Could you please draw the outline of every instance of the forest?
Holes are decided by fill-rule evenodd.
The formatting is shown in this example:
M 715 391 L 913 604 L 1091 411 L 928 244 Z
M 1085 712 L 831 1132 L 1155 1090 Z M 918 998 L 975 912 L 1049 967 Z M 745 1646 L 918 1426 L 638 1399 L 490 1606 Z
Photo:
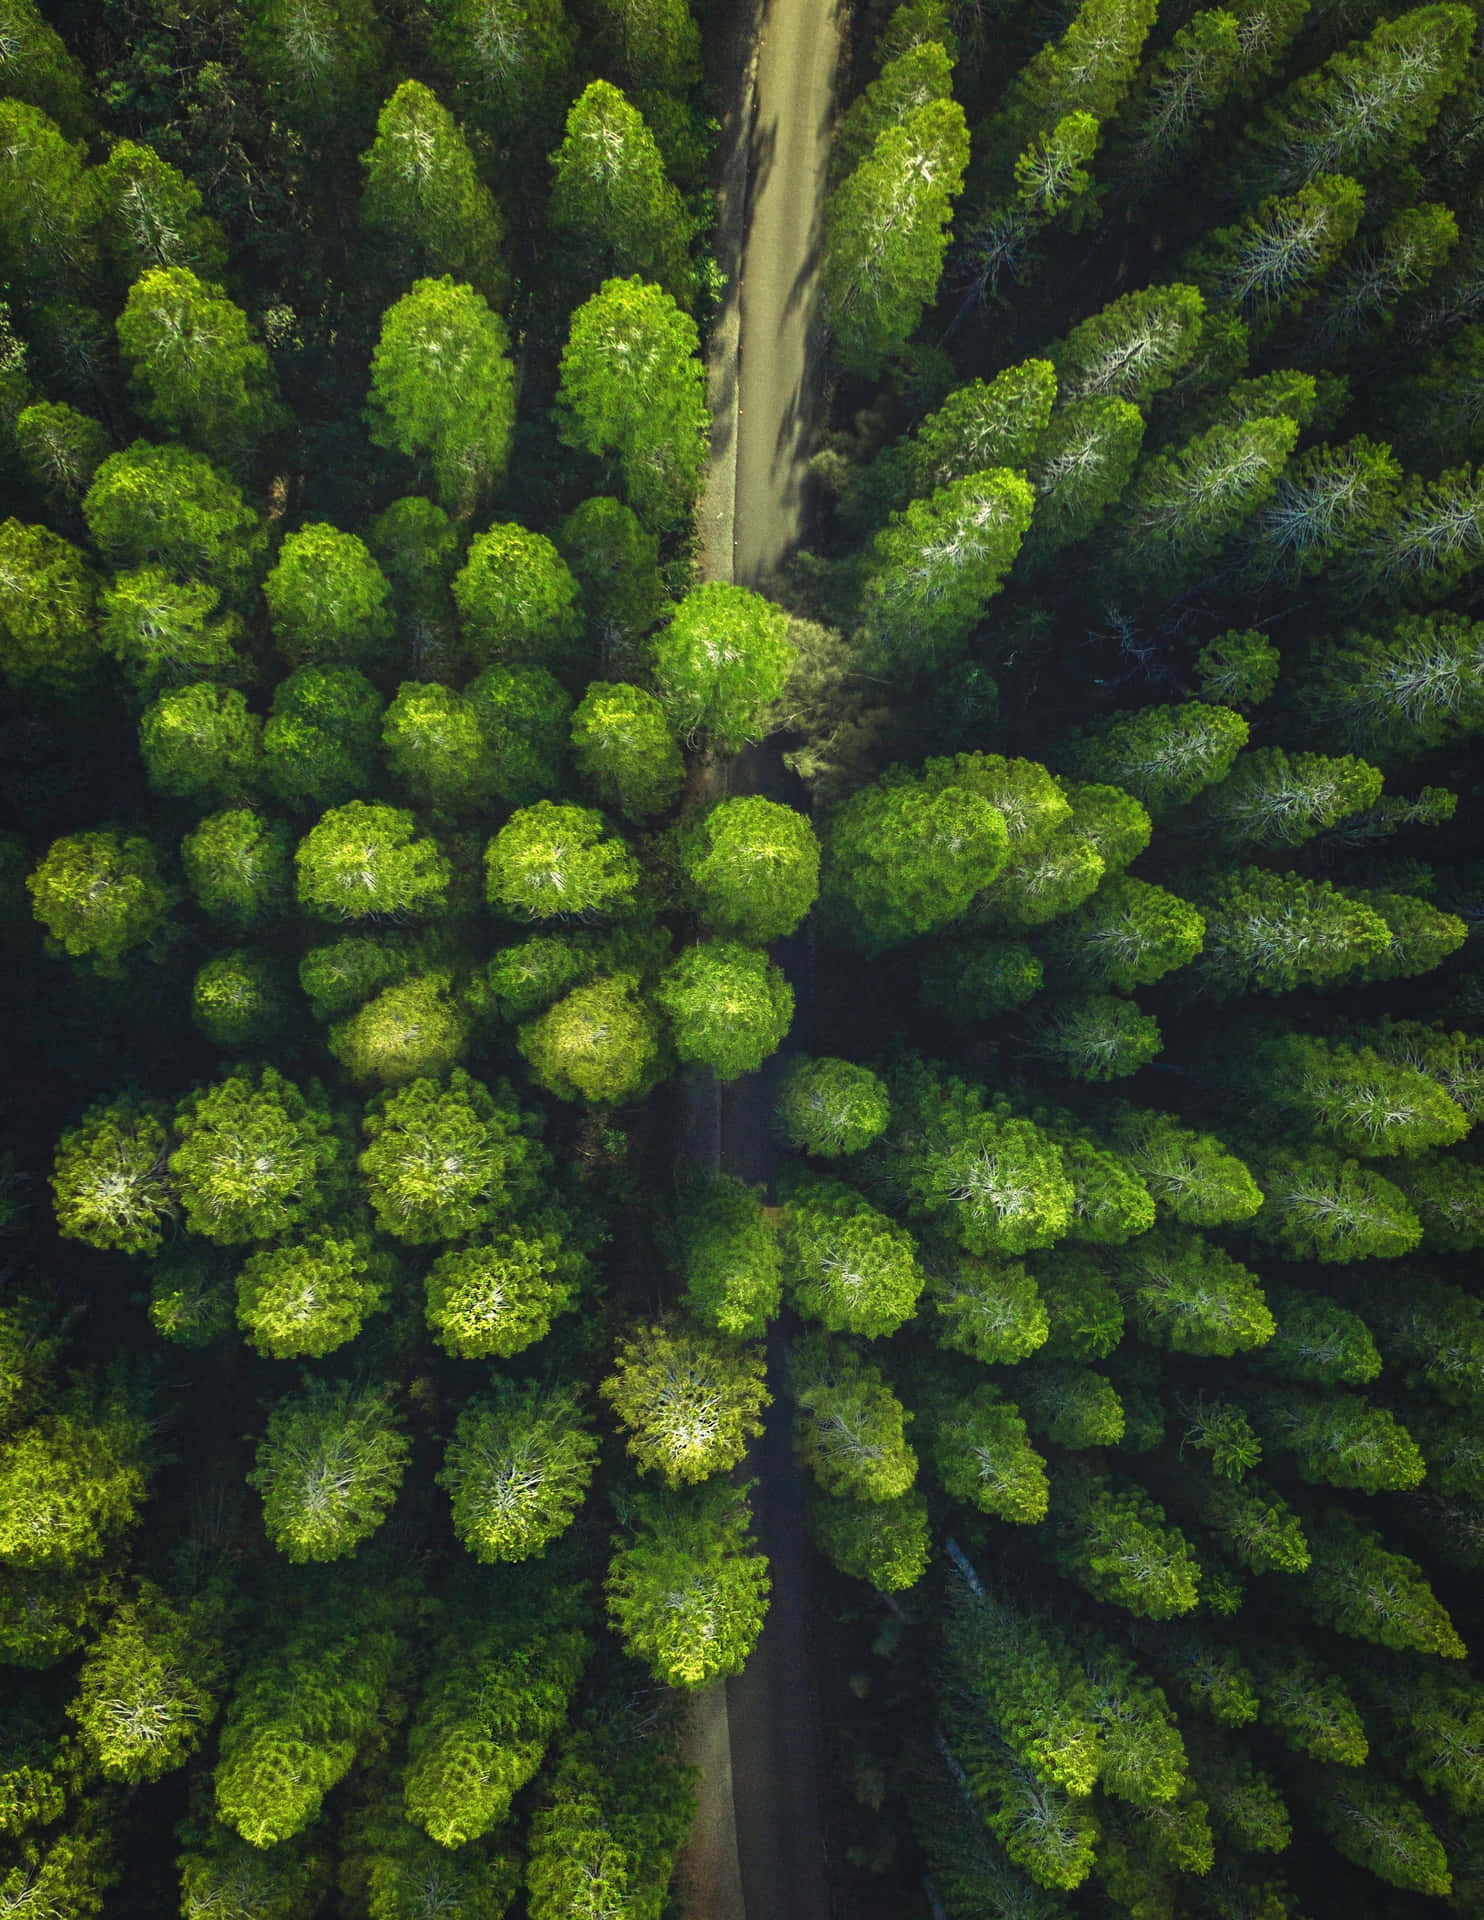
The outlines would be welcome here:
M 807 539 L 767 581 L 713 577 L 697 525 L 713 457 L 707 359 L 730 288 L 716 221 L 738 10 L 641 0 L 0 0 L 0 1858 L 0 1915 L 35 1920 L 715 1920 L 677 1880 L 702 1783 L 685 1745 L 695 1699 L 746 1670 L 771 1603 L 757 1442 L 783 1422 L 802 1496 L 823 1851 L 834 1920 L 1484 1920 L 1484 1307 L 1471 1258 L 1484 1242 L 1484 851 L 1479 842 L 1484 594 L 1484 18 L 1465 0 L 865 0 L 848 12 L 820 240 Z M 696 1149 L 693 1113 L 725 1088 L 762 1102 L 766 1182 Z

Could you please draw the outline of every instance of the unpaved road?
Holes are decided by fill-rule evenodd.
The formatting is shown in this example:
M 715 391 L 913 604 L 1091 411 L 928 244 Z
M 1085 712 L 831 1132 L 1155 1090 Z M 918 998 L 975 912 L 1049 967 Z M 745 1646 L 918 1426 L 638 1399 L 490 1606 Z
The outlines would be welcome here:
M 819 387 L 819 349 L 814 334 L 814 290 L 840 45 L 840 0 L 766 0 L 756 75 L 756 107 L 749 161 L 748 220 L 740 298 L 741 347 L 732 577 L 743 586 L 762 587 L 800 537 L 804 507 L 804 476 Z
M 840 0 L 767 0 L 760 33 L 740 298 L 740 368 L 737 387 L 733 579 L 762 590 L 800 539 L 806 510 L 805 473 L 817 411 L 820 348 L 815 329 L 815 281 L 840 49 Z M 819 1806 L 815 1726 L 807 1632 L 807 1551 L 801 1487 L 791 1448 L 789 1407 L 782 1380 L 788 1316 L 768 1339 L 768 1374 L 774 1402 L 748 1466 L 758 1479 L 753 1499 L 760 1547 L 769 1556 L 773 1585 L 768 1621 L 743 1674 L 727 1683 L 737 1848 L 747 1920 L 829 1920 L 831 1906 Z M 782 1057 L 723 1090 L 720 1158 L 725 1169 L 773 1189 L 771 1113 Z M 730 792 L 756 792 L 806 810 L 808 797 L 783 767 L 777 749 L 765 745 L 738 756 L 727 771 Z M 803 935 L 780 943 L 776 953 L 795 990 L 797 1013 L 786 1051 L 805 1046 L 809 1011 L 808 949 Z

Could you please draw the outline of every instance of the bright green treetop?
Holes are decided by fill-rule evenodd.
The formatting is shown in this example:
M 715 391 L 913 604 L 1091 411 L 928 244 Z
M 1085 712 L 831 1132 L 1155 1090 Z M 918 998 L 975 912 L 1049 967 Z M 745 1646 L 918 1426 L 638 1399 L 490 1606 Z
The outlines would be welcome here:
M 141 837 L 96 831 L 57 839 L 26 881 L 36 918 L 60 947 L 73 957 L 87 960 L 100 974 L 119 974 L 124 955 L 141 944 L 151 944 L 162 932 L 175 895 L 163 878 L 152 844 Z
M 308 1097 L 270 1066 L 255 1072 L 244 1065 L 210 1087 L 187 1095 L 174 1118 L 178 1145 L 169 1157 L 169 1170 L 179 1190 L 187 1225 L 205 1238 L 226 1245 L 271 1238 L 317 1215 L 323 1207 L 326 1183 L 343 1154 L 332 1119 L 313 1087 Z
M 362 1123 L 369 1142 L 358 1163 L 379 1227 L 403 1241 L 418 1245 L 462 1237 L 495 1221 L 528 1197 L 545 1159 L 530 1137 L 531 1120 L 517 1108 L 508 1085 L 499 1082 L 493 1092 L 456 1068 L 445 1087 L 427 1078 L 373 1100 Z
M 372 379 L 367 412 L 372 440 L 425 464 L 439 503 L 461 519 L 481 509 L 498 492 L 506 472 L 515 410 L 515 378 L 505 326 L 479 293 L 446 277 L 420 280 L 386 312 L 372 359 Z
M 655 1000 L 668 1018 L 678 1058 L 706 1065 L 725 1081 L 754 1070 L 783 1043 L 794 1013 L 794 994 L 781 970 L 763 954 L 734 941 L 708 940 L 689 946 L 663 974 L 655 990 Z
M 668 1486 L 697 1482 L 738 1465 L 744 1459 L 749 1440 L 762 1434 L 761 1410 L 772 1401 L 764 1385 L 764 1356 L 758 1345 L 742 1346 L 714 1335 L 692 1331 L 678 1324 L 641 1326 L 618 1350 L 614 1372 L 603 1381 L 598 1390 L 627 1434 L 627 1449 L 643 1471 L 655 1471 Z
M 598 1450 L 573 1391 L 562 1386 L 520 1385 L 497 1377 L 488 1393 L 465 1402 L 437 1479 L 451 1497 L 453 1528 L 463 1545 L 482 1563 L 519 1561 L 540 1553 L 574 1521 L 586 1493 Z
M 405 1472 L 410 1446 L 392 1411 L 390 1390 L 310 1380 L 301 1393 L 285 1397 L 274 1406 L 247 1480 L 262 1497 L 265 1528 L 275 1545 L 293 1562 L 337 1560 L 351 1553 L 384 1522 Z
M 358 920 L 382 916 L 435 914 L 442 906 L 451 871 L 449 863 L 434 841 L 417 833 L 414 815 L 403 810 L 356 801 L 328 811 L 300 842 L 295 855 L 300 903 L 310 912 L 327 919 Z

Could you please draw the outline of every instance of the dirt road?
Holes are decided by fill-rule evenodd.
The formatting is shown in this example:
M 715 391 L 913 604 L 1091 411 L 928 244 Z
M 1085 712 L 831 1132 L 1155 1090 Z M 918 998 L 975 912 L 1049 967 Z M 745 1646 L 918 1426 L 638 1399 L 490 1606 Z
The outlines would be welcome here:
M 841 0 L 766 0 L 756 72 L 756 108 L 749 159 L 748 219 L 740 299 L 741 356 L 738 401 L 733 577 L 739 584 L 761 588 L 799 538 L 804 507 L 803 484 L 819 385 L 818 344 L 814 337 L 814 292 L 840 42 Z
M 819 344 L 815 334 L 814 291 L 840 43 L 839 0 L 767 0 L 756 67 L 756 108 L 750 149 L 746 236 L 740 294 L 740 368 L 737 389 L 732 575 L 737 583 L 763 590 L 804 531 L 806 466 L 817 416 Z M 807 1637 L 806 1540 L 800 1482 L 790 1442 L 790 1412 L 781 1377 L 788 1327 L 778 1324 L 769 1341 L 769 1384 L 775 1396 L 762 1439 L 750 1460 L 760 1546 L 769 1557 L 774 1588 L 767 1623 L 743 1674 L 727 1684 L 737 1845 L 747 1920 L 829 1920 L 830 1900 L 817 1788 L 817 1756 Z M 772 1185 L 771 1109 L 782 1058 L 724 1090 L 721 1115 L 721 1164 L 748 1180 Z M 728 770 L 730 792 L 760 792 L 803 809 L 808 800 L 766 744 L 738 757 Z M 797 1014 L 786 1052 L 808 1044 L 809 952 L 801 934 L 775 950 L 795 990 Z

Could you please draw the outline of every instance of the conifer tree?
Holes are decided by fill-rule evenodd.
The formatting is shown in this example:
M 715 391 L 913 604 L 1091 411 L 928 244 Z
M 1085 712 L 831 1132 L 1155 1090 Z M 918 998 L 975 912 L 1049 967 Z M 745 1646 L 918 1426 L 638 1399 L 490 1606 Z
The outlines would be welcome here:
M 502 260 L 502 223 L 494 197 L 479 178 L 473 157 L 459 127 L 429 88 L 414 80 L 404 80 L 379 113 L 375 142 L 364 156 L 365 181 L 360 208 L 360 224 L 384 252 L 396 282 L 437 280 L 440 275 L 498 305 L 506 292 L 507 277 Z
M 696 1687 L 741 1670 L 761 1630 L 771 1583 L 766 1558 L 752 1550 L 746 1491 L 717 1481 L 712 1487 L 676 1494 L 637 1494 L 629 1504 L 625 1535 L 617 1536 L 607 1583 L 609 1617 L 629 1653 L 646 1662 L 658 1682 L 673 1687 Z
M 699 486 L 708 450 L 708 414 L 696 326 L 660 287 L 646 285 L 636 276 L 610 280 L 574 314 L 562 360 L 558 402 L 558 432 L 564 444 L 616 462 L 630 504 L 641 519 L 657 529 L 672 526 L 687 514 Z
M 246 471 L 260 442 L 283 423 L 275 382 L 264 347 L 254 339 L 245 313 L 216 288 L 204 283 L 186 266 L 147 270 L 133 285 L 117 322 L 119 343 L 131 369 L 131 382 L 139 412 L 156 426 L 191 443 L 228 471 Z
M 483 1563 L 518 1561 L 543 1553 L 552 1541 L 572 1524 L 591 1480 L 597 1449 L 572 1388 L 560 1385 L 519 1384 L 498 1376 L 487 1393 L 465 1402 L 436 1480 L 450 1495 L 454 1531 L 467 1550 Z
M 676 1209 L 675 1232 L 688 1309 L 704 1323 L 735 1339 L 763 1334 L 782 1297 L 778 1243 L 757 1193 L 733 1176 L 721 1175 L 715 1180 L 689 1179 L 682 1185 Z
M 154 846 L 144 837 L 104 831 L 67 836 L 54 842 L 26 881 L 35 916 L 59 948 L 105 976 L 120 974 L 124 955 L 140 945 L 157 945 L 166 930 L 167 916 L 176 896 L 161 873 Z
M 311 1599 L 255 1647 L 235 1687 L 223 1721 L 214 1778 L 216 1817 L 255 1848 L 271 1849 L 305 1831 L 317 1816 L 325 1796 L 343 1779 L 373 1735 L 397 1658 L 397 1639 L 389 1624 L 390 1607 L 348 1602 L 345 1588 L 335 1590 L 338 1603 Z
M 504 325 L 479 292 L 446 276 L 420 280 L 385 313 L 372 360 L 367 422 L 373 441 L 423 463 L 440 505 L 450 514 L 466 519 L 497 495 L 506 473 L 515 411 L 515 378 Z
M 784 1204 L 781 1235 L 784 1277 L 799 1311 L 837 1333 L 849 1332 L 872 1338 L 889 1333 L 911 1318 L 924 1281 L 910 1236 L 854 1190 L 833 1179 L 808 1174 L 794 1182 Z
M 886 1502 L 903 1496 L 916 1480 L 917 1456 L 905 1437 L 908 1415 L 881 1371 L 845 1343 L 814 1332 L 791 1343 L 789 1362 L 789 1386 L 796 1408 L 793 1426 L 796 1454 L 825 1494 L 861 1502 Z
M 962 186 L 970 146 L 963 110 L 952 98 L 931 99 L 878 133 L 868 154 L 831 196 L 825 211 L 825 239 L 820 268 L 822 316 L 847 367 L 870 374 L 905 344 L 937 292 L 953 206 Z
M 553 161 L 555 172 L 549 216 L 554 231 L 564 238 L 578 276 L 589 284 L 632 274 L 661 287 L 683 306 L 689 306 L 688 218 L 679 192 L 667 179 L 661 154 L 643 117 L 618 88 L 600 79 L 591 83 L 568 112 L 565 138 Z
M 892 671 L 909 674 L 929 669 L 960 652 L 1010 568 L 1032 518 L 1033 494 L 1027 481 L 1004 468 L 974 473 L 912 503 L 875 537 L 868 555 L 864 607 L 865 629 Z
M 741 1463 L 749 1440 L 763 1432 L 759 1412 L 772 1401 L 763 1384 L 764 1361 L 761 1352 L 676 1325 L 655 1324 L 639 1328 L 618 1350 L 614 1371 L 601 1384 L 598 1391 L 628 1434 L 627 1449 L 643 1471 L 655 1471 L 669 1487 L 696 1482 Z

